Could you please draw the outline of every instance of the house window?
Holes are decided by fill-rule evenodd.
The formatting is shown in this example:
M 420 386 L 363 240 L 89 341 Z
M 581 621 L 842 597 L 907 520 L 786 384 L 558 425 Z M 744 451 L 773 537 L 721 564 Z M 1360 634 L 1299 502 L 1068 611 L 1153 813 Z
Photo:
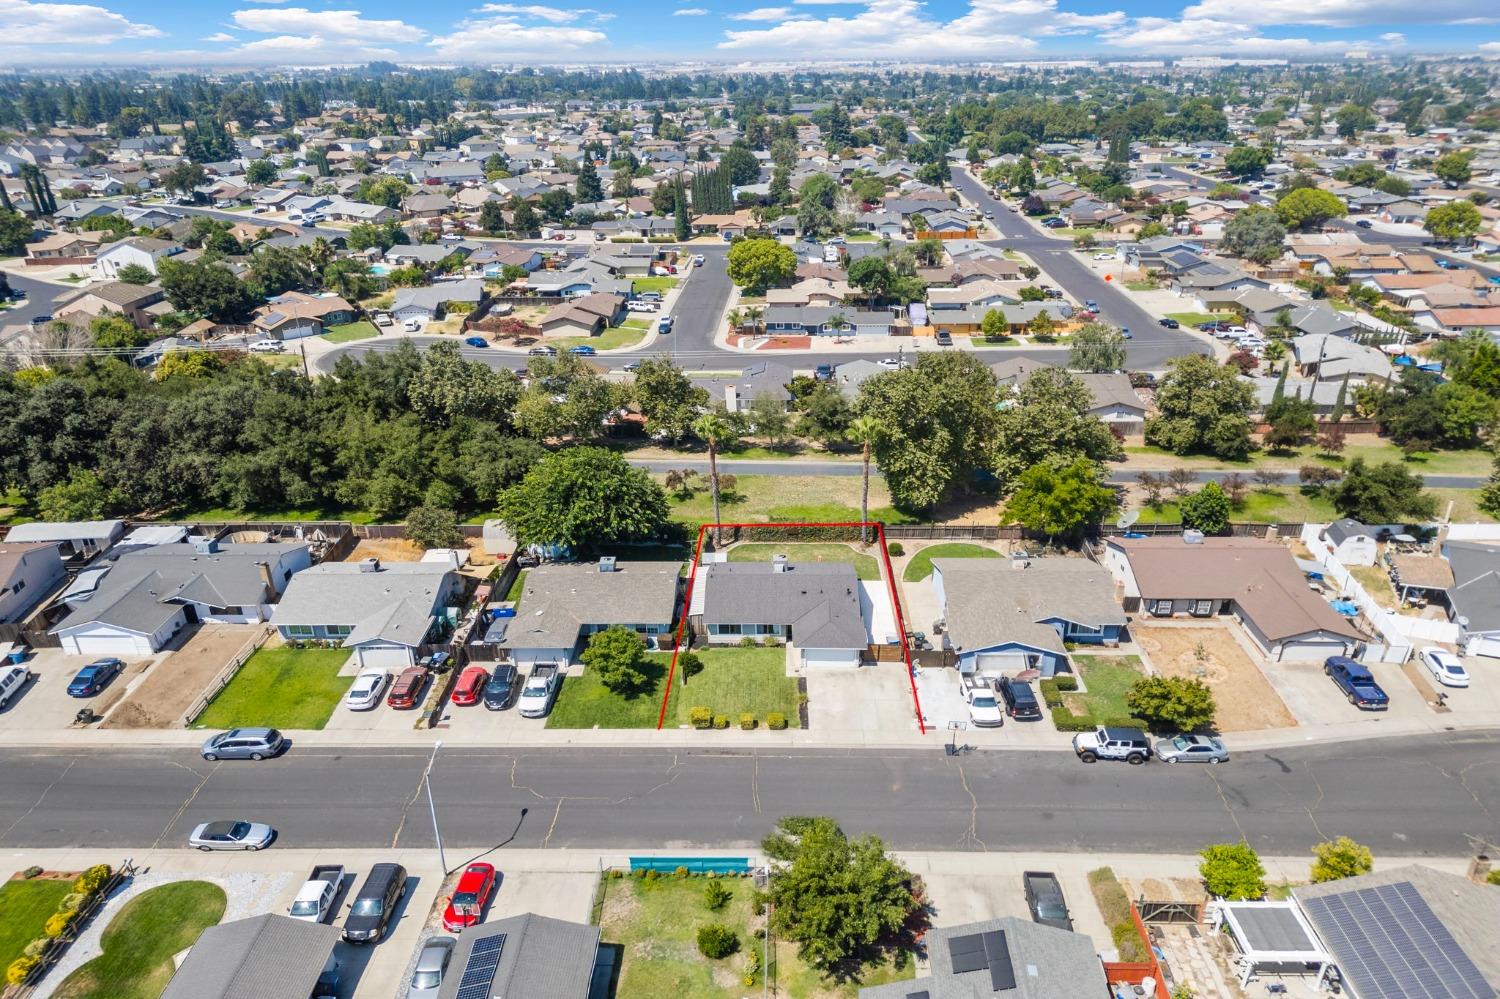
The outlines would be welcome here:
M 326 626 L 324 630 L 327 637 L 347 637 L 352 631 L 352 626 Z
M 315 630 L 312 626 L 300 625 L 286 626 L 285 630 L 287 637 L 300 639 L 315 637 Z
M 1173 612 L 1173 602 L 1170 600 L 1155 600 L 1151 606 L 1151 613 L 1156 616 L 1171 616 Z
M 1194 602 L 1192 613 L 1195 616 L 1205 617 L 1212 616 L 1213 600 L 1201 599 Z
M 1102 626 L 1092 626 L 1077 624 L 1069 622 L 1067 628 L 1068 633 L 1072 635 L 1087 636 L 1095 636 L 1102 635 L 1104 630 Z
M 738 624 L 722 624 L 714 627 L 713 632 L 720 635 L 738 635 L 742 634 L 742 626 Z

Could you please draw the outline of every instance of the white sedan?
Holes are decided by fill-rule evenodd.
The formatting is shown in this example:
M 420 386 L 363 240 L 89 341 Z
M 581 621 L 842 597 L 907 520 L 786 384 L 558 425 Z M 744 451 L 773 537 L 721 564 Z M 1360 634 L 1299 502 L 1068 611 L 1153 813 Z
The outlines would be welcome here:
M 1452 653 L 1436 647 L 1426 647 L 1421 650 L 1420 659 L 1441 685 L 1452 687 L 1469 687 L 1470 678 L 1460 660 Z
M 270 844 L 275 835 L 274 830 L 266 824 L 243 821 L 223 821 L 198 824 L 189 835 L 189 845 L 203 851 L 222 850 L 243 850 L 256 851 L 264 848 Z
M 368 711 L 378 706 L 385 688 L 391 678 L 391 674 L 383 669 L 374 667 L 363 670 L 358 674 L 346 695 L 345 702 L 350 711 Z

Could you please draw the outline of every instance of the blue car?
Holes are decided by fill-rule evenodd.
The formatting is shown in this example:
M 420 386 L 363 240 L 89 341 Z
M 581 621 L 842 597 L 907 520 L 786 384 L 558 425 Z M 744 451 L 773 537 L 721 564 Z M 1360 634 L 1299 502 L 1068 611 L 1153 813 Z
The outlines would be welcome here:
M 1325 672 L 1344 694 L 1347 700 L 1361 710 L 1378 711 L 1388 710 L 1389 698 L 1366 667 L 1355 660 L 1340 656 L 1333 656 L 1325 660 Z
M 464 339 L 464 343 L 470 347 L 483 348 L 487 347 L 488 343 L 483 337 L 477 336 L 472 336 Z
M 585 356 L 592 356 L 597 353 L 594 347 L 587 345 L 581 345 L 571 348 L 570 352 L 576 355 Z
M 1122 327 L 1120 331 L 1122 338 L 1128 340 L 1133 340 L 1133 335 L 1129 329 Z
M 83 667 L 70 683 L 67 689 L 69 696 L 82 698 L 95 696 L 104 690 L 117 674 L 123 670 L 124 664 L 119 659 L 109 658 L 95 661 Z

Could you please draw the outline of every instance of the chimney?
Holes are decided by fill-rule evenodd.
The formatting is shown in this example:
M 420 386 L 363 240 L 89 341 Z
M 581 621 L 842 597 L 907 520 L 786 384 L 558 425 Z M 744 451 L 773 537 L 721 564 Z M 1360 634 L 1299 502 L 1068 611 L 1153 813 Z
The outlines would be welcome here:
M 371 573 L 380 571 L 380 564 L 378 559 L 374 557 L 367 557 L 359 563 L 361 573 Z
M 256 564 L 258 570 L 268 597 L 273 596 L 278 592 L 277 587 L 268 562 L 259 560 Z

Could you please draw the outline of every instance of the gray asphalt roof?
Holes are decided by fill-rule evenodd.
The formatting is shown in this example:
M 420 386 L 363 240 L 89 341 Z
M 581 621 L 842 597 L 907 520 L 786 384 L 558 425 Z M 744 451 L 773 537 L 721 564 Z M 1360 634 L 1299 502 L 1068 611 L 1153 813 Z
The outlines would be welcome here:
M 1461 541 L 1448 541 L 1443 548 L 1453 572 L 1454 585 L 1447 593 L 1457 616 L 1467 617 L 1467 629 L 1474 632 L 1500 630 L 1500 546 Z
M 439 999 L 455 999 L 470 955 L 476 943 L 503 934 L 505 938 L 492 983 L 485 995 L 488 999 L 584 999 L 589 995 L 601 931 L 596 927 L 528 913 L 468 928 L 460 938 L 439 992 Z
M 1245 943 L 1253 949 L 1260 951 L 1305 952 L 1319 949 L 1317 943 L 1310 938 L 1290 908 L 1265 906 L 1236 907 L 1235 914 L 1245 936 Z
M 339 937 L 339 930 L 331 925 L 296 920 L 277 914 L 267 914 L 209 927 L 200 935 L 162 994 L 162 999 L 304 999 L 310 995 Z
M 277 626 L 347 625 L 353 629 L 343 644 L 347 647 L 377 639 L 409 646 L 421 645 L 435 615 L 445 604 L 452 590 L 452 568 L 445 563 L 409 562 L 405 563 L 382 563 L 378 571 L 365 572 L 359 563 L 322 563 L 295 574 L 273 613 L 272 623 Z
M 1007 559 L 938 559 L 932 565 L 940 574 L 946 604 L 944 611 L 949 638 L 956 650 L 969 651 L 1015 642 L 1060 653 L 1066 650 L 1054 627 L 1039 622 L 1049 618 L 1058 618 L 1093 627 L 1127 623 L 1123 611 L 1113 598 L 1113 580 L 1106 569 L 1087 559 L 1035 559 L 1026 569 L 1016 569 Z
M 791 563 L 783 573 L 769 562 L 730 562 L 710 564 L 703 575 L 703 624 L 750 624 L 785 625 L 791 628 L 790 640 L 801 648 L 864 649 L 869 641 L 861 611 L 858 580 L 853 565 L 842 563 Z
M 12 526 L 5 539 L 15 542 L 32 541 L 111 540 L 124 530 L 124 522 L 120 520 L 64 522 L 36 522 Z
M 510 648 L 571 648 L 578 642 L 580 629 L 586 625 L 643 624 L 670 624 L 674 617 L 681 562 L 617 562 L 615 572 L 601 572 L 597 563 L 582 563 L 541 565 L 527 572 L 518 613 L 506 634 Z
M 934 929 L 926 937 L 931 966 L 929 976 L 860 989 L 859 999 L 905 999 L 926 991 L 930 999 L 1049 999 L 1108 996 L 1107 980 L 1092 940 L 1085 935 L 1012 917 Z M 949 940 L 994 931 L 1004 932 L 1015 988 L 994 991 L 988 967 L 964 973 L 954 973 Z

